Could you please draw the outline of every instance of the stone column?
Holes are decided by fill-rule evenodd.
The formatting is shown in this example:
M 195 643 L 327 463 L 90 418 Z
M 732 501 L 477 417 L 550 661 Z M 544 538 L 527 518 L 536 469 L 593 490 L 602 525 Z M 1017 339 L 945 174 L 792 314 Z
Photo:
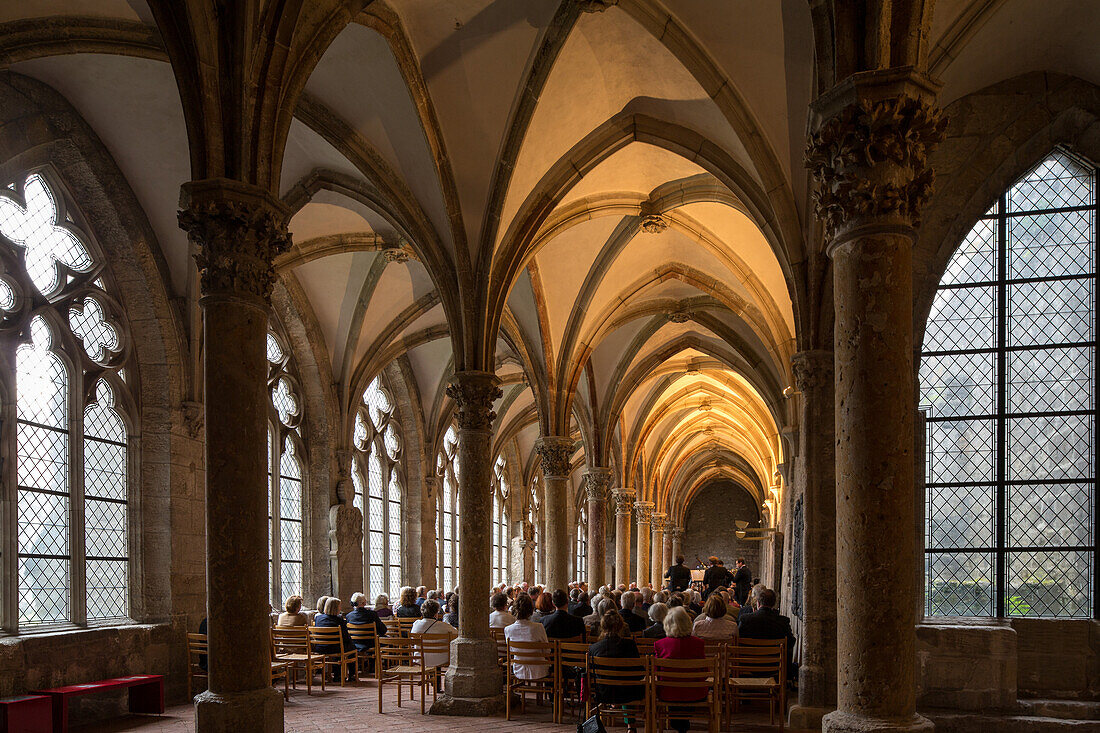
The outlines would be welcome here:
M 409 585 L 423 585 L 427 587 L 442 587 L 442 578 L 439 572 L 437 506 L 439 478 L 433 473 L 429 473 L 423 477 L 423 490 L 420 515 L 421 527 L 420 533 L 421 551 L 421 566 L 416 570 L 406 568 Z M 419 577 L 412 573 L 418 573 Z
M 548 592 L 558 589 L 566 590 L 570 581 L 569 567 L 571 550 L 569 512 L 569 479 L 570 458 L 573 452 L 573 440 L 567 437 L 545 436 L 537 440 L 535 448 L 540 459 L 545 485 L 544 512 L 546 532 L 543 538 L 546 563 L 542 574 L 545 587 Z
M 790 726 L 798 728 L 818 728 L 824 715 L 836 707 L 837 677 L 836 618 L 836 510 L 834 416 L 834 385 L 833 352 L 824 350 L 812 350 L 796 353 L 792 359 L 792 369 L 800 404 L 799 454 L 802 465 L 799 476 L 803 484 L 803 515 L 802 549 L 803 567 L 791 570 L 802 575 L 802 663 L 799 669 L 799 687 L 798 702 L 790 711 Z
M 636 513 L 638 545 L 637 552 L 636 581 L 639 587 L 650 580 L 650 524 L 655 503 L 647 501 L 639 501 L 634 503 L 634 508 Z
M 492 471 L 491 445 L 494 401 L 502 395 L 498 379 L 493 373 L 469 371 L 456 373 L 446 389 L 457 406 L 459 487 L 459 585 L 463 606 L 459 621 L 459 637 L 452 642 L 450 663 L 445 679 L 445 694 L 430 708 L 433 714 L 484 716 L 493 715 L 502 705 L 502 681 L 497 660 L 497 648 L 489 633 L 488 618 L 489 614 L 488 591 L 491 585 L 491 567 L 487 560 L 491 551 L 492 492 L 490 486 Z
M 605 576 L 607 495 L 613 473 L 610 468 L 597 467 L 588 469 L 584 480 L 586 494 L 588 523 L 587 530 L 587 559 L 586 578 L 590 591 L 594 591 L 608 582 Z
M 838 639 L 839 672 L 837 710 L 823 717 L 823 730 L 835 733 L 863 731 L 931 731 L 933 723 L 916 714 L 916 584 L 912 566 L 917 562 L 914 511 L 914 398 L 911 252 L 919 211 L 929 195 L 933 174 L 927 163 L 927 153 L 943 136 L 944 123 L 934 105 L 936 90 L 925 78 L 896 71 L 855 75 L 815 102 L 814 110 L 823 122 L 810 140 L 807 162 L 817 182 L 817 214 L 823 220 L 829 256 L 833 259 L 835 382 Z
M 616 505 L 616 545 L 615 584 L 629 584 L 630 579 L 631 557 L 630 539 L 631 535 L 631 514 L 635 492 L 633 488 L 616 488 L 611 491 Z
M 199 249 L 196 259 L 199 269 L 203 317 L 206 454 L 206 567 L 209 668 L 208 689 L 195 698 L 197 731 L 251 730 L 283 731 L 283 699 L 270 685 L 270 620 L 267 614 L 269 546 L 267 465 L 268 403 L 266 344 L 271 291 L 275 280 L 273 258 L 288 247 L 291 240 L 286 227 L 289 212 L 281 202 L 262 189 L 222 178 L 190 182 L 182 187 L 179 223 Z
M 674 527 L 670 529 L 671 541 L 671 555 L 669 563 L 670 565 L 674 562 L 676 557 L 682 555 L 682 544 L 684 533 L 684 529 L 680 527 Z
M 660 590 L 662 578 L 664 571 L 664 535 L 668 516 L 664 513 L 656 512 L 652 514 L 651 523 L 652 534 L 650 580 L 655 590 Z
M 674 529 L 671 525 L 667 525 L 663 534 L 664 542 L 664 550 L 663 554 L 664 558 L 662 565 L 662 584 L 664 583 L 663 576 L 663 572 L 668 570 L 672 565 L 674 561 L 674 557 L 672 551 L 672 533 Z

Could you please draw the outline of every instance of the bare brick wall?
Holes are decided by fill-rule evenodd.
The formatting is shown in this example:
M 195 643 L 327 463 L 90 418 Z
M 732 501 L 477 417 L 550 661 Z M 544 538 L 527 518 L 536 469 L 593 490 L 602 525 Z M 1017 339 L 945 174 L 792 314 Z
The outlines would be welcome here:
M 758 525 L 760 515 L 754 500 L 744 489 L 730 481 L 716 481 L 703 488 L 695 497 L 685 513 L 685 533 L 683 541 L 683 553 L 688 567 L 694 567 L 696 555 L 706 561 L 707 556 L 716 555 L 733 571 L 735 559 L 740 556 L 744 557 L 755 578 L 760 576 L 760 542 L 738 540 L 734 534 L 736 520 L 748 521 L 754 526 Z

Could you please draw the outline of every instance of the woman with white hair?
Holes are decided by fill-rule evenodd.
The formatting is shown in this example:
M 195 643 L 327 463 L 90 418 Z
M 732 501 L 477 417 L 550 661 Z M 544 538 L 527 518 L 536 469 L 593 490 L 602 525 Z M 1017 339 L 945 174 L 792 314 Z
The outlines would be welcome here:
M 393 616 L 393 612 L 388 594 L 381 593 L 376 596 L 374 604 L 374 609 L 379 618 L 385 618 Z
M 340 627 L 344 650 L 349 650 L 353 648 L 353 644 L 347 630 L 346 621 L 339 613 L 342 600 L 335 597 L 329 597 L 326 601 L 324 612 L 316 615 L 312 624 L 317 627 Z M 313 647 L 314 653 L 327 654 L 341 652 L 340 645 L 330 644 L 318 644 Z M 334 668 L 334 676 L 339 674 L 338 670 Z M 335 681 L 339 681 L 338 675 Z
M 643 638 L 663 639 L 666 635 L 663 626 L 663 622 L 669 611 L 669 607 L 664 602 L 658 602 L 651 605 L 648 611 L 648 616 L 652 624 L 643 631 Z
M 411 634 L 447 634 L 452 638 L 457 637 L 458 633 L 457 629 L 445 622 L 437 619 L 440 609 L 438 601 L 434 599 L 427 599 L 422 603 L 421 608 L 422 617 L 414 623 L 411 629 Z M 449 651 L 447 652 L 430 652 L 425 654 L 424 661 L 426 667 L 446 666 L 449 662 Z
M 387 628 L 375 611 L 366 607 L 367 597 L 362 593 L 353 593 L 351 599 L 352 609 L 345 617 L 346 624 L 362 625 L 373 624 L 377 636 L 386 636 Z M 369 643 L 355 645 L 359 651 L 371 651 L 375 645 L 371 639 Z

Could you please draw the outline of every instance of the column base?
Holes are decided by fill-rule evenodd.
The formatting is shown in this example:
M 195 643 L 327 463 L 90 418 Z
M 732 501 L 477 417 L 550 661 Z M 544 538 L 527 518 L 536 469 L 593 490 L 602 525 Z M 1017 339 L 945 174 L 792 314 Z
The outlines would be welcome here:
M 503 693 L 493 697 L 465 698 L 455 697 L 445 694 L 432 703 L 428 711 L 429 715 L 440 715 L 470 717 L 494 717 L 500 715 L 505 708 Z
M 220 733 L 224 731 L 245 730 L 261 733 L 280 733 L 284 730 L 283 695 L 272 687 L 262 689 L 228 693 L 215 693 L 208 690 L 195 696 L 195 714 L 196 732 Z
M 795 729 L 814 730 L 821 730 L 823 717 L 833 711 L 835 708 L 805 706 L 796 704 L 790 708 L 788 716 L 788 726 Z
M 444 681 L 445 697 L 457 700 L 470 700 L 494 698 L 502 698 L 503 681 L 498 660 L 497 643 L 490 639 L 473 639 L 460 637 L 451 643 L 450 662 Z
M 826 715 L 822 721 L 822 733 L 877 733 L 881 732 L 900 733 L 932 733 L 935 728 L 933 723 L 922 716 L 915 714 L 907 718 L 878 718 L 836 710 Z

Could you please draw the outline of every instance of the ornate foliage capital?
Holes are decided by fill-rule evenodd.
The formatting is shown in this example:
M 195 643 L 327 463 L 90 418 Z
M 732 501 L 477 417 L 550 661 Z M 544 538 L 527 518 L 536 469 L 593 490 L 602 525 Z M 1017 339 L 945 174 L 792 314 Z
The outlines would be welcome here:
M 603 502 L 607 497 L 608 491 L 612 478 L 612 470 L 609 468 L 590 468 L 584 475 L 584 484 L 587 500 L 591 502 Z
M 569 475 L 570 461 L 574 446 L 572 439 L 558 436 L 548 436 L 539 438 L 536 442 L 535 449 L 540 459 L 543 475 L 547 477 L 565 477 Z
M 803 392 L 815 389 L 833 381 L 834 369 L 834 359 L 833 352 L 824 350 L 808 350 L 796 353 L 792 356 L 791 363 L 796 389 Z
M 638 501 L 634 503 L 634 507 L 637 517 L 637 522 L 640 524 L 646 524 L 651 522 L 655 505 L 653 502 L 647 501 Z
M 880 98 L 859 98 L 826 120 L 809 139 L 805 162 L 817 184 L 814 199 L 816 214 L 823 222 L 826 238 L 833 239 L 840 230 L 863 223 L 869 218 L 887 217 L 913 226 L 918 223 L 921 209 L 931 195 L 934 173 L 928 163 L 929 152 L 944 138 L 946 119 L 928 98 L 908 96 L 905 92 Z
M 635 490 L 631 488 L 614 488 L 611 493 L 616 505 L 616 514 L 621 515 L 630 516 L 636 494 Z
M 682 540 L 684 533 L 684 529 L 680 527 L 670 526 L 667 531 L 671 536 L 674 541 Z
M 490 430 L 496 415 L 493 409 L 493 403 L 503 395 L 498 377 L 494 374 L 487 372 L 470 371 L 455 373 L 446 389 L 446 394 L 457 404 L 457 422 L 460 429 L 483 430 Z
M 410 257 L 410 252 L 402 247 L 399 246 L 395 247 L 388 247 L 382 250 L 382 255 L 388 263 L 405 263 L 409 261 Z
M 666 513 L 660 512 L 654 512 L 651 517 L 651 526 L 654 532 L 664 532 L 668 524 L 668 517 Z
M 285 205 L 262 189 L 227 179 L 211 179 L 183 184 L 181 196 L 181 209 L 178 213 L 178 224 L 200 248 L 195 257 L 200 272 L 200 287 L 202 295 L 231 294 L 250 296 L 269 303 L 275 279 L 274 258 L 289 249 L 291 237 L 287 229 L 288 211 Z

